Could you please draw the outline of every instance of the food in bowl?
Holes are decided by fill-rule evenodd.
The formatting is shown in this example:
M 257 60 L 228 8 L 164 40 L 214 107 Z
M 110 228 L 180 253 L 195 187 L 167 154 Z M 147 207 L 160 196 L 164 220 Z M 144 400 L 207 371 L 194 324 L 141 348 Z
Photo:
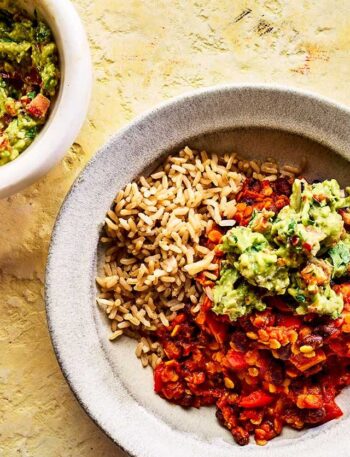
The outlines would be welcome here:
M 37 17 L 30 18 L 26 12 L 17 8 L 11 1 L 1 1 L 0 6 L 0 146 L 0 165 L 4 165 L 18 157 L 34 140 L 47 120 L 49 108 L 57 92 L 60 75 L 58 61 L 58 52 L 50 29 L 47 24 Z
M 349 361 L 350 303 L 349 263 L 350 259 L 350 198 L 334 179 L 311 183 L 300 177 L 303 170 L 286 165 L 280 169 L 272 160 L 264 163 L 239 159 L 235 154 L 215 155 L 184 148 L 178 155 L 169 156 L 156 172 L 128 185 L 117 194 L 112 209 L 108 212 L 101 242 L 106 244 L 104 274 L 96 279 L 101 292 L 97 300 L 111 322 L 111 341 L 125 335 L 139 339 L 135 352 L 144 366 L 151 365 L 154 370 L 154 391 L 170 402 L 186 407 L 216 406 L 218 421 L 230 431 L 235 441 L 241 445 L 247 445 L 251 434 L 260 446 L 279 435 L 286 425 L 298 430 L 322 424 L 343 415 L 334 398 L 350 381 Z

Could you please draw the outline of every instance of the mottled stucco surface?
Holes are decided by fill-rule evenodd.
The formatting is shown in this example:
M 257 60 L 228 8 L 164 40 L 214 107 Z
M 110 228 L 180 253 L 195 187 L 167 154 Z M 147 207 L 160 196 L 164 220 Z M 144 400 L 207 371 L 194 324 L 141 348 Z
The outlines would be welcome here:
M 122 455 L 85 414 L 71 393 L 59 369 L 50 343 L 45 316 L 43 296 L 44 271 L 50 235 L 57 212 L 74 179 L 97 149 L 118 129 L 137 115 L 161 101 L 195 88 L 230 82 L 265 82 L 284 83 L 312 90 L 350 105 L 350 69 L 348 58 L 350 50 L 350 13 L 348 0 L 301 0 L 297 1 L 261 0 L 128 0 L 74 0 L 88 32 L 95 70 L 94 90 L 88 118 L 78 138 L 62 162 L 43 179 L 23 192 L 0 202 L 0 434 L 0 456 L 43 457 L 113 457 Z

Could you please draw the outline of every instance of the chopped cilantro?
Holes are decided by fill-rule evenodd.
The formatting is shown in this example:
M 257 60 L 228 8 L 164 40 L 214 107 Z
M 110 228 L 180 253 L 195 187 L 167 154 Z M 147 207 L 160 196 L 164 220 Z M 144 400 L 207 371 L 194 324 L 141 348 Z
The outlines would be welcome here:
M 294 221 L 294 220 L 290 222 L 287 228 L 287 235 L 291 236 L 292 235 L 295 233 L 296 221 Z
M 48 42 L 51 38 L 51 32 L 47 25 L 40 21 L 39 20 L 35 33 L 35 38 L 36 42 L 41 43 L 43 43 Z
M 306 300 L 305 296 L 301 294 L 297 294 L 295 297 L 296 301 L 298 301 L 300 303 L 304 303 Z
M 36 95 L 37 95 L 35 91 L 32 91 L 28 93 L 27 96 L 32 100 L 34 99 Z
M 345 275 L 347 271 L 347 268 L 350 263 L 350 247 L 342 241 L 338 243 L 328 251 L 330 257 L 334 268 L 333 271 L 333 277 L 339 277 Z
M 34 126 L 30 128 L 26 131 L 26 134 L 27 138 L 34 139 L 36 136 L 38 132 L 38 128 L 35 126 Z

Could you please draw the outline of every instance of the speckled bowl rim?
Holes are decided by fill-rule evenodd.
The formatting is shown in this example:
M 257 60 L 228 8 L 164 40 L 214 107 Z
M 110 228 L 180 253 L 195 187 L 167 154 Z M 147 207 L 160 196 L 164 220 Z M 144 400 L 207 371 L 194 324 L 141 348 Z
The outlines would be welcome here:
M 46 270 L 45 295 L 48 325 L 53 347 L 63 373 L 78 401 L 95 422 L 118 446 L 134 456 L 158 457 L 164 454 L 175 457 L 203 457 L 208 456 L 225 457 L 239 455 L 253 457 L 261 454 L 262 448 L 252 445 L 242 448 L 221 443 L 200 441 L 195 436 L 172 429 L 165 423 L 155 417 L 129 395 L 121 381 L 113 378 L 113 374 L 103 354 L 91 316 L 83 323 L 69 319 L 70 308 L 78 296 L 67 295 L 70 290 L 70 283 L 80 281 L 83 290 L 89 290 L 89 295 L 79 299 L 89 303 L 95 292 L 93 280 L 96 269 L 95 255 L 103 216 L 110 205 L 117 188 L 106 189 L 106 183 L 96 171 L 105 165 L 104 161 L 118 149 L 122 151 L 116 160 L 119 166 L 112 174 L 122 176 L 125 168 L 137 164 L 139 172 L 166 151 L 180 143 L 181 139 L 198 136 L 202 133 L 230 128 L 251 127 L 264 127 L 287 131 L 305 136 L 333 149 L 349 161 L 350 110 L 345 106 L 311 92 L 280 86 L 247 84 L 243 85 L 222 85 L 191 92 L 166 102 L 139 117 L 113 137 L 91 160 L 73 185 L 62 206 L 53 231 Z M 337 457 L 346 457 L 350 439 L 347 429 L 349 418 L 338 421 L 335 425 L 309 430 L 306 439 L 281 440 L 277 443 L 268 443 L 269 456 L 291 456 L 297 453 L 302 456 L 327 457 L 337 451 Z M 93 236 L 89 240 L 93 253 L 79 253 L 85 242 L 76 230 L 87 201 L 92 209 L 82 227 L 92 227 Z M 81 358 L 82 345 L 80 337 L 87 338 L 101 366 L 97 366 L 87 353 Z M 153 157 L 142 160 L 136 148 L 142 144 L 142 138 L 148 149 L 155 147 Z M 146 139 L 147 134 L 157 132 L 160 122 L 165 136 L 154 143 Z M 213 112 L 207 107 L 219 109 L 214 118 L 200 118 Z M 200 115 L 188 126 L 189 116 L 195 112 Z M 111 390 L 118 390 L 115 398 L 107 398 Z M 125 155 L 131 152 L 130 159 Z

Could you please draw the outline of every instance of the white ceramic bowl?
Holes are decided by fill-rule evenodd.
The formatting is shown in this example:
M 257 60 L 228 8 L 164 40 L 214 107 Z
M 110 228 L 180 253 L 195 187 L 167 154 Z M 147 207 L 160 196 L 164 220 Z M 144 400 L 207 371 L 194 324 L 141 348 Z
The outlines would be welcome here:
M 306 157 L 308 164 L 304 174 L 310 180 L 334 177 L 344 186 L 349 184 L 350 157 L 349 148 L 350 112 L 347 108 L 312 94 L 281 87 L 249 86 L 228 86 L 202 90 L 170 101 L 139 118 L 113 138 L 91 161 L 74 185 L 63 206 L 57 220 L 50 248 L 46 279 L 46 302 L 49 325 L 54 347 L 63 372 L 80 402 L 95 421 L 112 439 L 132 455 L 140 457 L 260 457 L 266 455 L 270 457 L 350 457 L 350 388 L 344 390 L 337 400 L 344 412 L 343 417 L 316 428 L 298 432 L 285 429 L 281 436 L 273 440 L 264 448 L 251 444 L 242 449 L 234 443 L 228 431 L 217 424 L 213 410 L 208 408 L 186 410 L 168 403 L 153 393 L 152 370 L 143 370 L 134 354 L 135 342 L 125 338 L 113 344 L 108 340 L 109 326 L 105 317 L 96 306 L 95 276 L 102 259 L 98 241 L 105 215 L 117 191 L 140 174 L 149 173 L 165 155 L 187 144 L 191 147 L 224 153 L 235 151 L 248 158 L 272 157 L 281 163 L 299 164 L 301 157 Z
M 28 186 L 50 170 L 64 155 L 73 142 L 79 131 L 86 116 L 90 98 L 92 79 L 92 68 L 89 48 L 85 32 L 77 12 L 69 0 L 20 0 L 18 5 L 32 13 L 35 8 L 48 24 L 53 32 L 55 41 L 58 47 L 60 61 L 61 81 L 58 95 L 46 124 L 34 142 L 16 159 L 0 168 L 0 198 L 8 196 Z

